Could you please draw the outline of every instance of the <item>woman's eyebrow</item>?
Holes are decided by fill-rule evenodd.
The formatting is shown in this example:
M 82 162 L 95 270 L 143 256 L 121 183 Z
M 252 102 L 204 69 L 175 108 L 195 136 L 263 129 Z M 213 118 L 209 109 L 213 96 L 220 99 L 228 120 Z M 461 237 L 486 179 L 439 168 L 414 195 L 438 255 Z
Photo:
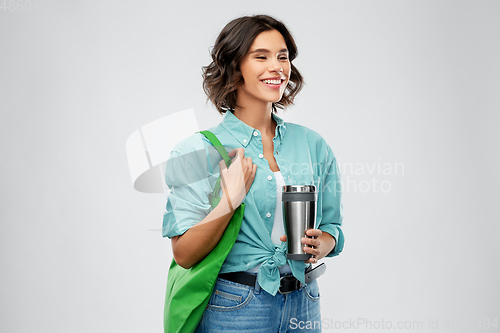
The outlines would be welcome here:
M 261 48 L 250 52 L 250 54 L 257 53 L 269 53 L 271 52 L 267 49 Z M 284 48 L 285 49 L 281 49 L 278 53 L 288 52 L 288 49 Z

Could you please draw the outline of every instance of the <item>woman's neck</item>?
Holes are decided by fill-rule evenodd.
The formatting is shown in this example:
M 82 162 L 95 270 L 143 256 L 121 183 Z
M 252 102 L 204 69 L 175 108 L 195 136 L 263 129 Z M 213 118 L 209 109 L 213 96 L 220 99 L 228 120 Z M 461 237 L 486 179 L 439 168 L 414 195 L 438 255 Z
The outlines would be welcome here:
M 233 112 L 235 116 L 246 124 L 260 131 L 263 136 L 274 136 L 274 133 L 276 125 L 271 115 L 272 111 L 272 103 L 267 103 L 266 105 L 262 105 L 259 107 L 256 106 L 235 108 L 234 112 Z

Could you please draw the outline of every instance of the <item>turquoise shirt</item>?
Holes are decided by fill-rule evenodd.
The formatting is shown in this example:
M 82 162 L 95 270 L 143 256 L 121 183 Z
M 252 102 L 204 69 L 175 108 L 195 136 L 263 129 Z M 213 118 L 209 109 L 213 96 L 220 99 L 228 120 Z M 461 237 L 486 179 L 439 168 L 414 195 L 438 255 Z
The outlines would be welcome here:
M 273 295 L 277 293 L 280 280 L 279 267 L 286 264 L 286 242 L 276 247 L 271 240 L 271 236 L 276 208 L 277 191 L 275 177 L 263 155 L 263 147 L 261 133 L 238 119 L 232 112 L 226 112 L 222 121 L 218 126 L 210 129 L 229 152 L 235 148 L 245 148 L 245 157 L 251 157 L 253 163 L 257 165 L 256 175 L 249 191 L 244 199 L 245 209 L 242 226 L 234 246 L 222 266 L 221 273 L 245 271 L 261 264 L 258 273 L 258 281 L 262 289 Z M 332 235 L 336 240 L 336 246 L 327 256 L 336 256 L 342 251 L 344 244 L 344 236 L 341 228 L 342 222 L 341 187 L 339 171 L 336 159 L 330 147 L 319 134 L 303 126 L 286 122 L 273 113 L 277 125 L 274 139 L 274 157 L 287 185 L 315 184 L 318 195 L 316 223 L 317 228 Z M 175 146 L 167 162 L 166 173 L 166 183 L 170 189 L 163 219 L 163 236 L 169 238 L 182 234 L 206 216 L 212 210 L 208 197 L 212 192 L 216 181 L 219 176 L 219 163 L 222 159 L 220 155 L 206 138 L 199 132 L 185 139 Z M 295 277 L 304 283 L 305 262 L 289 260 L 289 264 Z

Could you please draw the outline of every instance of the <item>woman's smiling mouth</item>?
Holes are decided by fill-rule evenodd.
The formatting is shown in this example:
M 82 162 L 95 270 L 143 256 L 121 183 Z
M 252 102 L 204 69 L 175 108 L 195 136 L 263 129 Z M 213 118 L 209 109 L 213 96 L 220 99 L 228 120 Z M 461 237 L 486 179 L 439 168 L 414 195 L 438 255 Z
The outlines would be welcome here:
M 284 79 L 278 78 L 268 78 L 270 79 L 266 79 L 260 80 L 267 86 L 275 89 L 279 88 L 284 81 Z

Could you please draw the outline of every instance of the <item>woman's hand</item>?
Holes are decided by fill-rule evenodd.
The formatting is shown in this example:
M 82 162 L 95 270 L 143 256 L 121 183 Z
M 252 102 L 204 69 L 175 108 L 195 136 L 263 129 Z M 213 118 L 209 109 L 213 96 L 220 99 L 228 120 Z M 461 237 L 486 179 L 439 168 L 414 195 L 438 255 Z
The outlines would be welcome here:
M 223 190 L 223 194 L 221 201 L 226 199 L 229 204 L 230 209 L 234 210 L 239 207 L 250 188 L 255 178 L 257 165 L 253 164 L 250 157 L 245 158 L 244 148 L 237 148 L 229 152 L 229 157 L 234 157 L 229 168 L 227 168 L 223 159 L 219 164 L 221 172 L 221 181 Z
M 220 164 L 221 170 L 221 179 L 223 194 L 220 202 L 205 218 L 190 228 L 182 235 L 172 237 L 172 247 L 175 260 L 182 267 L 188 269 L 208 255 L 215 247 L 221 238 L 236 208 L 240 205 L 254 180 L 257 166 L 253 164 L 251 158 L 245 158 L 243 148 L 238 148 L 229 153 L 229 157 L 234 157 L 229 168 L 227 168 L 223 159 Z
M 318 229 L 309 229 L 306 231 L 306 235 L 314 238 L 303 237 L 301 240 L 302 244 L 307 245 L 303 247 L 303 251 L 313 255 L 312 257 L 305 261 L 305 263 L 316 263 L 323 258 L 334 249 L 336 243 L 335 238 L 328 233 L 324 233 Z M 284 235 L 280 237 L 280 241 L 286 242 L 288 236 Z

